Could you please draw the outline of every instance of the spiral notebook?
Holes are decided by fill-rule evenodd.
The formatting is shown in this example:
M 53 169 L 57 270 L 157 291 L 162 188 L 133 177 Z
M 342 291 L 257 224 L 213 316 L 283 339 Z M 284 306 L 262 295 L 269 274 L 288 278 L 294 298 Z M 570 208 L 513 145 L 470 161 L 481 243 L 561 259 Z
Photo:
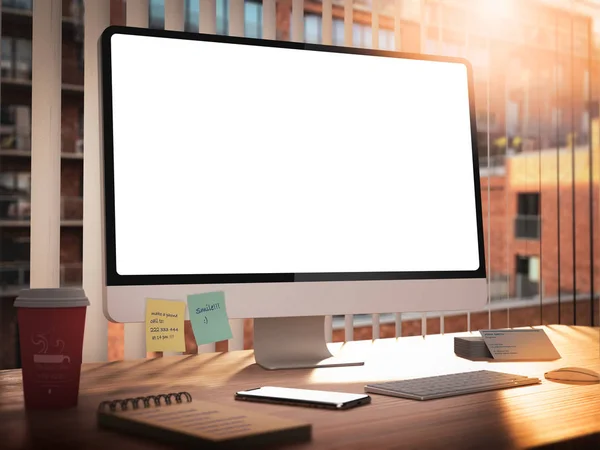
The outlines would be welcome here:
M 140 397 L 105 401 L 98 406 L 98 425 L 103 428 L 117 430 L 126 433 L 141 436 L 171 444 L 203 446 L 203 448 L 244 448 L 260 445 L 293 443 L 311 440 L 312 424 L 257 413 L 252 411 L 204 401 L 192 401 L 192 396 L 185 392 Z

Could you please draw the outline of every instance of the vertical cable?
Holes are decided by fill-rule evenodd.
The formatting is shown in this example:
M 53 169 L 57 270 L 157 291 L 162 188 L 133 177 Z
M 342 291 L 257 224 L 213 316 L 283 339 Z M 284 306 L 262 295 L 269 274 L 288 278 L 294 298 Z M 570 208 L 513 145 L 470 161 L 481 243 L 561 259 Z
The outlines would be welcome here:
M 572 180 L 572 250 L 572 256 L 573 272 L 572 276 L 573 290 L 573 324 L 576 325 L 576 311 L 577 307 L 576 302 L 577 289 L 576 282 L 576 223 L 575 217 L 576 212 L 575 191 L 576 182 L 575 177 L 575 107 L 574 103 L 575 99 L 574 72 L 574 66 L 575 62 L 574 57 L 574 18 L 573 14 L 574 2 L 571 0 L 570 22 L 571 40 L 571 137 L 571 162 L 572 166 L 571 170 Z
M 559 90 L 558 86 L 559 80 L 559 58 L 558 54 L 559 50 L 559 42 L 558 19 L 559 18 L 555 17 L 555 77 L 556 121 L 556 171 L 557 193 L 557 263 L 558 303 L 558 323 L 561 324 L 561 256 L 560 227 L 561 223 L 560 216 L 560 125 Z
M 543 226 L 542 228 L 543 221 L 542 206 L 543 202 L 542 189 L 542 137 L 541 125 L 542 121 L 541 110 L 541 106 L 543 94 L 541 83 L 538 83 L 537 107 L 538 113 L 538 185 L 538 189 L 540 201 L 540 214 L 539 237 L 540 244 L 539 269 L 539 285 L 538 289 L 539 299 L 540 325 L 543 325 L 543 269 Z M 536 73 L 539 79 L 540 73 L 540 68 L 539 59 L 536 58 Z M 540 32 L 541 28 L 541 22 L 538 15 L 537 17 L 537 31 Z
M 588 23 L 588 102 L 587 100 L 589 115 L 588 113 L 589 157 L 589 220 L 590 238 L 589 242 L 590 254 L 590 291 L 591 297 L 590 302 L 591 321 L 590 325 L 594 327 L 595 321 L 594 309 L 595 291 L 595 283 L 594 250 L 595 246 L 594 231 L 594 204 L 593 167 L 593 146 L 592 107 L 592 85 L 593 72 L 592 68 L 593 48 L 593 34 L 592 23 L 591 19 Z
M 491 174 L 491 149 L 490 126 L 490 100 L 491 84 L 490 75 L 492 67 L 490 37 L 488 33 L 486 39 L 486 43 L 488 62 L 486 76 L 486 134 L 488 169 L 488 174 Z M 488 311 L 488 328 L 491 328 L 491 261 L 492 255 L 491 248 L 491 192 L 490 179 L 488 175 L 487 203 L 488 201 L 488 263 L 487 267 L 488 275 L 487 285 L 488 295 L 487 303 Z M 470 330 L 470 314 L 469 316 L 469 332 Z

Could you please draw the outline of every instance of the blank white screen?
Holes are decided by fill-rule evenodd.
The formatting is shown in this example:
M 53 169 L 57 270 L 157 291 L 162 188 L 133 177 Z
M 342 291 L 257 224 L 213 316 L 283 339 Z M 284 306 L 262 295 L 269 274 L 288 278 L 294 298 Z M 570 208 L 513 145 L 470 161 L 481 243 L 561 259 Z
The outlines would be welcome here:
M 126 35 L 111 37 L 112 59 L 116 262 L 119 275 L 154 274 L 285 273 L 477 270 L 479 261 L 474 178 L 466 66 L 462 64 Z

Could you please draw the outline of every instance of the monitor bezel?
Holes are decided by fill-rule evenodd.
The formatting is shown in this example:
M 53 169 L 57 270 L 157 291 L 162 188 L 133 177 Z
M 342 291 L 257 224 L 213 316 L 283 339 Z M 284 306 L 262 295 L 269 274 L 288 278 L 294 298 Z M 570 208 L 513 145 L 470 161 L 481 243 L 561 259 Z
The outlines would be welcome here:
M 394 280 L 462 279 L 486 279 L 485 255 L 476 122 L 473 74 L 472 67 L 468 60 L 463 58 L 427 55 L 401 52 L 324 45 L 198 33 L 117 26 L 110 26 L 104 30 L 99 40 L 100 70 L 100 84 L 102 147 L 104 165 L 103 170 L 103 206 L 105 218 L 104 231 L 104 240 L 106 279 L 106 286 L 180 285 L 266 283 L 359 281 Z M 115 203 L 114 192 L 114 162 L 111 63 L 111 38 L 115 35 L 129 35 L 259 46 L 283 48 L 302 50 L 377 56 L 463 64 L 467 70 L 472 147 L 479 255 L 479 268 L 472 271 L 433 271 L 300 273 L 190 274 L 132 275 L 122 275 L 117 272 L 116 261 Z

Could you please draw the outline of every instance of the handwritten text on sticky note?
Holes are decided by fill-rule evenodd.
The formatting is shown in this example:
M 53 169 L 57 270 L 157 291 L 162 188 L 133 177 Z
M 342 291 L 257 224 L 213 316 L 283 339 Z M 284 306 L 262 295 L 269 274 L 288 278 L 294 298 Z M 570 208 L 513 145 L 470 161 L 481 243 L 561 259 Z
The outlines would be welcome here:
M 190 319 L 197 344 L 201 345 L 229 339 L 233 338 L 226 310 L 224 291 L 213 292 L 200 294 L 188 295 L 188 306 L 190 315 Z
M 146 299 L 146 351 L 151 352 L 165 351 L 180 352 L 185 352 L 184 324 L 186 303 L 181 301 L 176 301 L 153 299 Z

